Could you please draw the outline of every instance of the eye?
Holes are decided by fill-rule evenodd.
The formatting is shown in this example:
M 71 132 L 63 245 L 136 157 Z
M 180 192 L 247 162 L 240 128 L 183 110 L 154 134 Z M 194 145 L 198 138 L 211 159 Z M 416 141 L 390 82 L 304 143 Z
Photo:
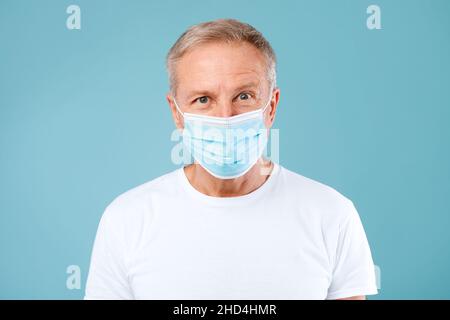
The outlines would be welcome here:
M 239 99 L 244 100 L 248 100 L 250 97 L 251 96 L 247 93 L 242 93 L 239 95 Z
M 203 96 L 196 99 L 196 101 L 200 102 L 202 104 L 204 104 L 208 102 L 208 98 L 207 96 Z

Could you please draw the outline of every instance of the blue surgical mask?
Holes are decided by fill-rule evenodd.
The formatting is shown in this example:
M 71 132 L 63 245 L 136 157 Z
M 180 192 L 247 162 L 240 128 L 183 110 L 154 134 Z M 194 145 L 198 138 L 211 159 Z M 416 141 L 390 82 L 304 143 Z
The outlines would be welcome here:
M 184 120 L 183 139 L 184 147 L 201 166 L 209 173 L 217 178 L 224 179 L 230 179 L 240 177 L 250 170 L 262 155 L 268 140 L 268 131 L 264 123 L 264 113 L 270 103 L 271 99 L 260 109 L 229 117 L 216 117 L 182 112 L 174 99 L 174 103 L 179 112 L 183 115 Z

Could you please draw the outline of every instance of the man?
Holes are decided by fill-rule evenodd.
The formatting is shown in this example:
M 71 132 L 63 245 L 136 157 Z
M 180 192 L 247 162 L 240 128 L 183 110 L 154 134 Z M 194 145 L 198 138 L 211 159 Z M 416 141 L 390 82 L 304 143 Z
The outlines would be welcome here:
M 176 127 L 182 131 L 185 149 L 193 158 L 194 162 L 122 194 L 109 205 L 103 214 L 95 241 L 86 289 L 85 299 L 364 299 L 366 295 L 377 293 L 371 252 L 358 214 L 352 202 L 331 188 L 288 170 L 262 156 L 279 102 L 280 90 L 276 87 L 275 54 L 263 35 L 248 24 L 229 19 L 221 19 L 190 27 L 174 44 L 166 58 L 171 88 L 167 98 Z

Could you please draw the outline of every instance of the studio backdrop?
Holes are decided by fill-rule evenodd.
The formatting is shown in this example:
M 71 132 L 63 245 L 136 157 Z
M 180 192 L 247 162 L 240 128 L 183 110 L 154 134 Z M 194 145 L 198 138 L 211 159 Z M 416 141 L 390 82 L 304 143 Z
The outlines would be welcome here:
M 369 299 L 413 299 L 450 298 L 450 18 L 450 0 L 396 0 L 283 1 L 201 0 L 190 1 L 38 0 L 0 0 L 0 299 L 79 299 L 83 297 L 92 247 L 99 220 L 106 206 L 120 193 L 180 167 L 171 161 L 173 122 L 165 96 L 169 89 L 164 58 L 173 43 L 188 26 L 219 18 L 233 18 L 249 23 L 262 32 L 272 45 L 277 55 L 277 81 L 281 94 L 274 128 L 279 130 L 279 163 L 296 172 L 331 186 L 352 200 L 358 210 L 370 244 L 376 269 L 379 294 Z

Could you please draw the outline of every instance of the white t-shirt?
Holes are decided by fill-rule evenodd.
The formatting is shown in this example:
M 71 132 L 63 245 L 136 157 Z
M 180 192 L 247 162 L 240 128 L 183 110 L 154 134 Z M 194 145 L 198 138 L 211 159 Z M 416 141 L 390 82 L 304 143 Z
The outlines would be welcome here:
M 101 219 L 95 241 L 86 288 L 85 299 L 332 299 L 377 293 L 374 266 L 365 233 L 358 214 L 352 202 L 333 189 L 275 164 L 272 174 L 261 187 L 246 195 L 235 197 L 212 197 L 199 192 L 192 186 L 181 168 L 139 186 L 117 197 L 106 209 Z

